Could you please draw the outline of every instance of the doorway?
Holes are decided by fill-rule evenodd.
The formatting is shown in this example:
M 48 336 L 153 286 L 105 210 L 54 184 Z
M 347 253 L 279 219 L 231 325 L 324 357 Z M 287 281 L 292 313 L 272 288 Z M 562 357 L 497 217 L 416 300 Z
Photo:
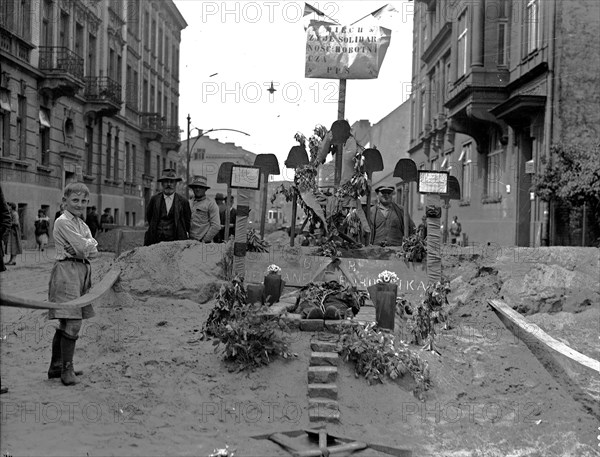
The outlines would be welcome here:
M 516 245 L 522 247 L 530 247 L 531 211 L 532 206 L 530 196 L 530 192 L 532 181 L 532 176 L 531 171 L 526 169 L 526 163 L 532 160 L 533 140 L 528 131 L 524 131 L 520 136 L 518 169 L 517 194 L 517 222 Z

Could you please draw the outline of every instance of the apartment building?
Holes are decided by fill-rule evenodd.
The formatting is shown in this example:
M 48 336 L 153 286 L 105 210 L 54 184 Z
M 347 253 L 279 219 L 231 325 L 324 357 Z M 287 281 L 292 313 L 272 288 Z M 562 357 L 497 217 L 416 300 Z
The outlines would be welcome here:
M 414 14 L 410 142 L 409 153 L 420 169 L 447 170 L 461 183 L 462 200 L 451 202 L 450 219 L 456 214 L 471 242 L 524 246 L 580 243 L 582 223 L 573 212 L 566 214 L 556 207 L 541 200 L 531 191 L 532 176 L 540 172 L 544 158 L 549 158 L 551 145 L 560 142 L 590 145 L 598 142 L 600 127 L 598 68 L 600 51 L 599 26 L 600 3 L 593 0 L 574 1 L 568 0 L 416 0 Z M 412 204 L 418 210 L 424 208 L 424 197 L 415 193 Z M 579 228 L 579 238 L 572 236 Z
M 0 55 L 1 61 L 0 86 L 0 174 L 5 198 L 18 204 L 25 246 L 34 246 L 33 223 L 39 208 L 45 208 L 49 217 L 57 211 L 65 184 L 74 181 L 84 182 L 91 190 L 91 203 L 101 211 L 110 208 L 117 224 L 133 226 L 144 224 L 145 204 L 156 190 L 156 179 L 163 168 L 176 167 L 180 142 L 178 120 L 179 90 L 179 50 L 182 31 L 187 25 L 172 0 L 151 1 L 130 0 L 3 0 L 0 9 Z

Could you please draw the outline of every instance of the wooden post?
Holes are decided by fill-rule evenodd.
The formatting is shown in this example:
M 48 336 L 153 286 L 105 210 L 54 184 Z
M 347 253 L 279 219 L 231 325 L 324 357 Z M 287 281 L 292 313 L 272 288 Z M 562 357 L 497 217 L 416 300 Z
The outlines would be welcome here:
M 408 191 L 409 183 L 405 182 L 402 183 L 403 189 L 403 203 L 404 209 L 403 214 L 404 222 L 403 220 L 404 228 L 404 237 L 408 239 L 409 233 L 409 229 L 408 198 Z
M 227 242 L 229 238 L 230 228 L 230 215 L 231 207 L 230 209 L 231 193 L 231 189 L 229 183 L 227 185 L 227 193 L 225 205 L 226 207 L 225 220 L 224 225 L 225 223 L 224 231 L 223 242 Z
M 342 165 L 343 153 L 343 144 L 337 144 L 336 147 L 335 164 L 334 185 L 337 189 L 341 184 Z M 340 79 L 339 82 L 338 109 L 338 113 L 337 120 L 344 120 L 345 116 L 346 85 L 347 81 L 346 79 Z
M 262 205 L 261 210 L 261 215 L 260 234 L 261 238 L 264 238 L 266 213 L 268 194 L 268 178 L 269 174 L 265 171 L 265 172 L 261 173 L 261 179 L 263 184 L 261 201 Z
M 427 221 L 428 226 L 427 230 L 427 269 L 428 281 L 431 285 L 441 280 L 441 245 L 440 240 L 441 236 L 440 231 L 440 217 L 432 218 L 428 216 Z M 426 208 L 432 206 L 440 209 L 441 201 L 440 194 L 428 194 L 426 198 Z
M 236 229 L 234 247 L 234 262 L 233 269 L 234 275 L 244 275 L 245 271 L 245 259 L 247 248 L 247 238 L 248 218 L 250 210 L 249 203 L 254 197 L 255 190 L 244 189 L 240 188 L 238 191 L 238 197 L 236 223 Z
M 290 230 L 290 246 L 292 247 L 294 246 L 295 230 L 295 222 L 297 215 L 297 195 L 298 194 L 294 193 L 292 201 L 292 213 L 291 218 L 292 218 Z

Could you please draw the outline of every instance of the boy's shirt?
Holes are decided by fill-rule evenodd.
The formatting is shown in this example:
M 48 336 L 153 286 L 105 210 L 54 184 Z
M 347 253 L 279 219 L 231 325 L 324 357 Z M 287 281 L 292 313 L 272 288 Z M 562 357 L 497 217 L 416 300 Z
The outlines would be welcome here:
M 54 225 L 53 236 L 55 241 L 56 255 L 55 260 L 62 260 L 71 257 L 64 249 L 67 244 L 73 247 L 76 252 L 76 257 L 81 258 L 92 258 L 98 255 L 97 247 L 98 243 L 93 237 L 89 228 L 85 222 L 68 211 L 66 209 L 63 214 L 57 219 Z

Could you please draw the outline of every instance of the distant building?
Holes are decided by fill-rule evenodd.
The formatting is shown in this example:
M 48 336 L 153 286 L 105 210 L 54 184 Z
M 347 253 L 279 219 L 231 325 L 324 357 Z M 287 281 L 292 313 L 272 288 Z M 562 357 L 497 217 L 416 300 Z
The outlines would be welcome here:
M 207 191 L 207 195 L 213 199 L 217 192 L 227 196 L 227 183 L 218 181 L 218 173 L 223 163 L 228 162 L 235 164 L 252 166 L 257 155 L 240 147 L 231 142 L 222 143 L 207 136 L 193 137 L 189 139 L 190 149 L 190 175 L 202 175 L 207 177 L 208 184 L 211 188 Z M 261 191 L 255 191 L 253 199 L 250 203 L 250 222 L 255 223 L 260 221 L 260 205 Z M 178 159 L 182 177 L 185 181 L 185 171 L 187 163 L 188 140 L 183 140 Z M 231 194 L 234 198 L 234 205 L 239 204 L 238 193 L 236 189 L 232 189 Z
M 91 189 L 90 203 L 99 209 L 110 208 L 117 225 L 144 225 L 145 204 L 156 189 L 156 178 L 163 168 L 176 166 L 178 149 L 180 145 L 178 119 L 179 93 L 179 57 L 180 33 L 187 25 L 172 0 L 156 2 L 113 0 L 3 0 L 0 7 L 1 62 L 0 89 L 0 176 L 6 198 L 18 204 L 26 247 L 35 246 L 33 222 L 39 208 L 44 208 L 52 217 L 58 209 L 64 186 L 73 181 L 83 182 Z
M 568 0 L 416 0 L 414 13 L 410 145 L 408 152 L 421 169 L 448 170 L 461 183 L 462 201 L 451 201 L 450 217 L 457 215 L 470 242 L 494 242 L 502 245 L 537 246 L 552 244 L 577 244 L 581 242 L 581 227 L 576 237 L 579 221 L 558 215 L 559 209 L 542 201 L 531 192 L 532 175 L 540 172 L 543 158 L 549 158 L 550 145 L 557 142 L 595 144 L 600 136 L 600 86 L 598 82 L 600 3 L 595 0 L 572 1 Z M 424 198 L 414 193 L 413 205 L 419 210 L 424 208 Z

